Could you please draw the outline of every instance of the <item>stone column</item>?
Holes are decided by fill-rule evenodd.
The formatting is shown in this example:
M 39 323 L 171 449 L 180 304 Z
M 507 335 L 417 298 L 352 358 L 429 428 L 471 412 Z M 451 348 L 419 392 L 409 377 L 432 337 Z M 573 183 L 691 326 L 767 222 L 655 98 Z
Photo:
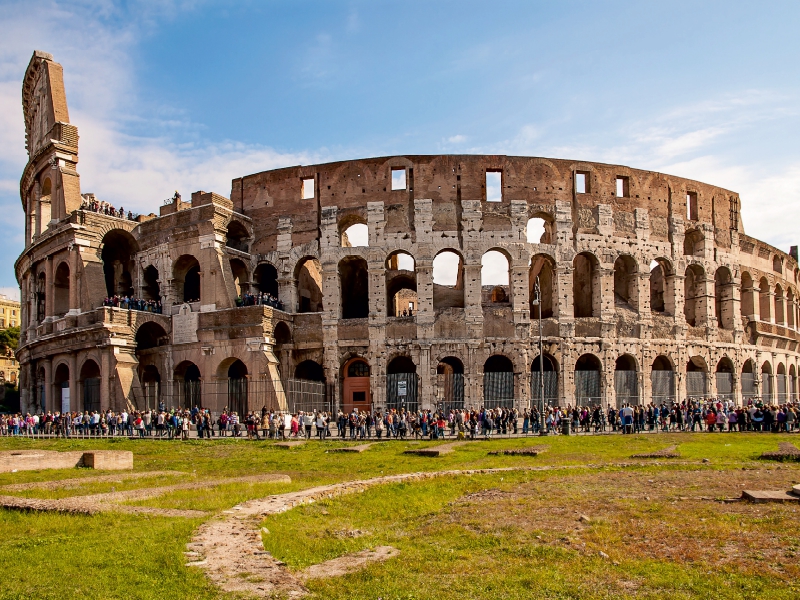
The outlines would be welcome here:
M 54 273 L 52 256 L 48 256 L 45 263 L 46 273 L 46 287 L 45 310 L 45 320 L 50 321 L 54 312 Z
M 109 347 L 101 350 L 101 360 L 100 369 L 101 373 L 100 394 L 100 403 L 101 411 L 105 411 L 110 408 L 111 364 L 111 359 L 110 352 L 113 351 L 113 347 Z
M 77 371 L 77 358 L 75 354 L 71 353 L 68 358 L 69 370 L 70 407 L 74 410 L 83 410 L 83 398 L 78 399 L 79 384 L 79 374 Z
M 80 314 L 78 266 L 80 254 L 80 246 L 73 246 L 69 255 L 70 280 L 69 295 L 69 309 L 68 314 Z

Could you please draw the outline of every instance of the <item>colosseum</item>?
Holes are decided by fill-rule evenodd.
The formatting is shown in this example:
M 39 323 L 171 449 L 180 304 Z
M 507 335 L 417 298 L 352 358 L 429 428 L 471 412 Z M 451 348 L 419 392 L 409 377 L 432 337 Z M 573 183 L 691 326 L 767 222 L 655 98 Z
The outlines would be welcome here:
M 24 76 L 23 94 L 28 160 L 19 185 L 25 219 L 25 249 L 14 266 L 22 294 L 21 393 L 23 410 L 87 410 L 202 405 L 211 409 L 312 408 L 370 409 L 532 405 L 543 395 L 553 405 L 645 403 L 704 396 L 733 399 L 796 397 L 798 360 L 798 260 L 796 246 L 787 253 L 744 234 L 738 194 L 709 184 L 618 165 L 530 157 L 454 155 L 384 157 L 275 169 L 233 179 L 229 197 L 202 191 L 158 203 L 158 213 L 138 216 L 100 211 L 92 194 L 82 194 L 78 172 L 78 130 L 69 120 L 61 66 L 48 54 L 35 52 Z

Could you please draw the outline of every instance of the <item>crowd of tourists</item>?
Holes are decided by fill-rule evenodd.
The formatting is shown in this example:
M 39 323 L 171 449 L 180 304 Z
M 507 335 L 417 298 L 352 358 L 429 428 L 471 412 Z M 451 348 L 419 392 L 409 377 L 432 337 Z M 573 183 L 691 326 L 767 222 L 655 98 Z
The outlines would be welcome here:
M 237 307 L 247 306 L 262 305 L 270 306 L 283 311 L 284 309 L 284 305 L 282 301 L 268 293 L 260 292 L 257 294 L 246 293 L 237 297 L 235 303 Z
M 126 218 L 131 221 L 135 220 L 138 215 L 136 215 L 130 211 L 126 212 L 122 206 L 118 209 L 117 209 L 109 203 L 95 199 L 88 200 L 84 199 L 81 205 L 81 210 L 93 212 L 119 218 Z
M 162 304 L 160 300 L 148 300 L 126 296 L 115 295 L 111 297 L 105 297 L 103 301 L 103 306 L 120 308 L 162 314 Z
M 625 434 L 652 432 L 800 432 L 800 403 L 769 405 L 749 398 L 744 406 L 737 406 L 728 400 L 689 399 L 681 403 L 640 406 L 625 405 L 619 409 L 598 406 L 580 407 L 547 407 L 543 415 L 535 408 L 519 411 L 515 408 L 428 410 L 409 411 L 405 410 L 330 412 L 320 410 L 291 412 L 266 409 L 241 414 L 226 408 L 217 416 L 206 408 L 166 409 L 162 402 L 157 409 L 138 411 L 111 411 L 55 412 L 0 415 L 0 436 L 54 435 L 59 436 L 123 436 L 149 438 L 189 439 L 190 431 L 196 431 L 199 438 L 226 437 L 244 437 L 255 439 L 330 438 L 358 440 L 375 439 L 463 439 L 490 438 L 495 435 L 536 435 L 545 427 L 550 434 L 566 433 L 567 427 L 575 433 L 619 432 Z

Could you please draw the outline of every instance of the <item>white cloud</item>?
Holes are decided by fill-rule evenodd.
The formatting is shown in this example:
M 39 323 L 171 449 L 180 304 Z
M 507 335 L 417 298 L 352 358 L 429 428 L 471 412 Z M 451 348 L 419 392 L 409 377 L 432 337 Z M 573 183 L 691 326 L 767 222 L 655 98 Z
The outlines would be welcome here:
M 466 142 L 468 138 L 464 135 L 459 134 L 450 137 L 446 139 L 446 142 L 450 144 L 462 144 Z

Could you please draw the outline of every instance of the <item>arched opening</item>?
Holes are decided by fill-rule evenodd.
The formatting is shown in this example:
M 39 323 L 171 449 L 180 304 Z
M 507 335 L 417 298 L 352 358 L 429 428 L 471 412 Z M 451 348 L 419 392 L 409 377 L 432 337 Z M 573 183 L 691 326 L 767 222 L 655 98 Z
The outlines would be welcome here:
M 160 374 L 156 366 L 152 365 L 145 366 L 140 375 L 140 380 L 142 384 L 144 398 L 145 410 L 149 410 L 158 409 L 159 405 L 161 380 Z
M 100 394 L 101 376 L 100 369 L 96 362 L 90 359 L 83 363 L 80 373 L 80 391 L 82 398 L 84 411 L 95 412 L 100 410 Z
M 246 366 L 240 359 L 235 359 L 227 368 L 227 408 L 241 416 L 246 415 L 248 410 L 248 371 Z
M 350 256 L 341 260 L 338 267 L 341 290 L 341 315 L 343 319 L 367 318 L 369 314 L 369 290 L 367 262 L 361 257 Z
M 602 364 L 598 357 L 592 354 L 585 354 L 580 357 L 576 363 L 574 375 L 575 379 L 575 398 L 576 406 L 582 406 L 599 405 L 603 403 L 602 382 Z
M 731 360 L 724 356 L 717 364 L 715 376 L 716 388 L 716 395 L 717 399 L 734 400 L 734 366 Z
M 541 217 L 533 217 L 528 220 L 526 227 L 526 238 L 528 243 L 552 244 L 552 221 Z
M 398 356 L 389 362 L 387 366 L 386 387 L 387 409 L 406 410 L 414 412 L 418 409 L 416 366 L 411 358 L 406 356 Z
M 772 320 L 770 293 L 770 286 L 766 277 L 761 277 L 759 284 L 759 320 L 765 322 L 771 322 Z
M 704 398 L 708 392 L 707 378 L 708 374 L 708 368 L 704 359 L 699 356 L 694 356 L 689 359 L 686 366 L 686 394 L 691 398 Z
M 724 329 L 733 329 L 734 323 L 733 296 L 733 284 L 730 270 L 726 267 L 719 267 L 715 273 L 715 313 L 718 327 Z
M 160 301 L 161 297 L 160 295 L 159 272 L 153 265 L 148 265 L 143 272 L 143 281 L 142 292 L 145 300 Z
M 54 310 L 55 316 L 64 316 L 70 309 L 70 270 L 67 262 L 61 262 L 57 268 L 54 277 Z
M 444 250 L 435 256 L 433 262 L 433 302 L 435 311 L 451 308 L 464 308 L 464 265 L 461 255 L 451 250 Z
M 775 388 L 778 403 L 784 403 L 788 401 L 788 387 L 785 364 L 779 362 L 776 372 L 776 384 Z
M 101 257 L 103 264 L 107 295 L 111 297 L 116 295 L 132 297 L 134 293 L 131 273 L 135 271 L 134 257 L 139 248 L 131 234 L 123 230 L 115 229 L 106 233 L 102 241 Z
M 292 343 L 292 334 L 290 329 L 288 325 L 283 321 L 281 321 L 276 324 L 274 331 L 275 344 L 279 345 L 288 344 Z
M 615 371 L 614 378 L 617 407 L 621 408 L 624 404 L 635 405 L 639 404 L 638 376 L 636 360 L 630 354 L 624 354 L 617 358 L 615 364 Z
M 241 298 L 241 297 L 249 292 L 249 281 L 247 268 L 242 260 L 238 259 L 230 259 L 230 265 L 237 296 Z
M 484 406 L 488 408 L 505 407 L 510 408 L 514 406 L 515 389 L 513 363 L 508 357 L 501 355 L 493 355 L 486 360 L 483 367 L 484 375 Z
M 634 310 L 638 310 L 638 296 L 637 263 L 630 255 L 620 255 L 616 260 L 614 264 L 614 293 L 615 307 L 626 307 Z
M 196 302 L 200 300 L 201 296 L 200 273 L 200 265 L 198 261 L 194 256 L 188 255 L 183 255 L 176 261 L 173 271 L 174 284 L 178 301 L 183 302 Z
M 441 359 L 437 366 L 437 377 L 436 396 L 437 408 L 446 413 L 453 409 L 462 409 L 465 407 L 464 402 L 464 367 L 462 361 L 456 357 L 449 356 Z
M 504 253 L 497 250 L 490 250 L 483 255 L 481 261 L 482 266 L 481 271 L 482 303 L 510 303 L 511 289 L 509 284 L 510 278 L 510 262 L 508 257 Z
M 406 317 L 413 316 L 418 308 L 417 288 L 415 268 L 415 262 L 412 256 L 406 252 L 398 251 L 387 256 L 386 265 L 387 315 L 393 317 Z
M 792 289 L 788 287 L 786 297 L 786 326 L 791 329 L 795 329 L 795 297 Z
M 37 322 L 42 323 L 46 317 L 46 292 L 47 286 L 45 273 L 40 272 L 36 280 L 36 290 L 35 294 L 36 298 L 36 304 Z
M 598 263 L 596 257 L 590 253 L 584 252 L 577 255 L 573 262 L 573 292 L 574 316 L 578 318 L 599 316 L 600 284 L 597 274 Z
M 783 267 L 783 262 L 780 256 L 776 254 L 773 258 L 773 271 L 777 273 L 782 273 Z
M 688 266 L 685 273 L 684 288 L 684 313 L 687 325 L 694 327 L 701 323 L 705 313 L 704 273 L 703 268 L 697 264 Z
M 369 234 L 367 224 L 363 222 L 356 222 L 349 225 L 340 231 L 341 247 L 369 247 Z
M 193 363 L 189 361 L 182 361 L 175 369 L 174 378 L 176 390 L 175 397 L 178 403 L 178 407 L 187 408 L 191 408 L 202 405 L 201 396 L 201 374 L 199 368 Z
M 754 283 L 751 275 L 747 272 L 743 272 L 741 278 L 741 316 L 744 318 L 754 318 L 755 312 L 755 308 L 758 304 L 758 302 L 754 296 L 758 293 L 754 286 Z
M 37 213 L 38 213 L 38 231 L 43 232 L 48 228 L 51 218 L 56 217 L 52 203 L 52 184 L 49 177 L 44 179 L 41 185 L 41 190 Z
M 553 300 L 555 287 L 555 262 L 549 255 L 537 254 L 532 258 L 529 273 L 529 297 L 530 315 L 532 319 L 538 319 L 540 309 L 541 311 L 541 318 L 550 318 L 554 316 L 554 304 Z M 535 287 L 538 276 L 540 294 L 539 305 L 535 305 Z
M 794 403 L 797 399 L 797 375 L 795 365 L 790 365 L 789 370 L 789 401 Z
M 754 364 L 752 360 L 748 360 L 743 364 L 740 380 L 741 378 L 741 390 L 743 403 L 746 404 L 748 400 L 754 398 L 757 394 L 756 379 L 754 369 Z
M 699 229 L 694 229 L 686 232 L 684 239 L 684 255 L 689 256 L 697 256 L 702 257 L 704 253 L 704 235 Z
M 773 387 L 772 367 L 769 361 L 765 361 L 762 365 L 761 370 L 761 400 L 766 404 L 772 404 L 774 396 Z
M 62 363 L 56 367 L 53 379 L 53 385 L 55 392 L 54 396 L 61 405 L 52 406 L 53 410 L 59 410 L 63 413 L 68 413 L 77 408 L 77 400 L 73 405 L 73 399 L 70 398 L 70 388 L 69 381 L 70 377 L 69 368 L 66 364 Z
M 775 323 L 779 325 L 784 325 L 785 321 L 784 304 L 784 300 L 783 291 L 782 287 L 778 284 L 775 288 L 774 297 L 774 307 Z
M 541 399 L 543 394 L 546 405 L 558 405 L 558 365 L 556 359 L 550 354 L 545 353 L 535 358 L 531 365 L 531 396 L 534 406 L 539 406 L 541 409 Z
M 304 360 L 296 366 L 294 375 L 296 379 L 306 380 L 310 381 L 321 382 L 325 382 L 325 376 L 323 367 L 317 362 L 313 360 Z
M 344 378 L 343 383 L 343 403 L 345 412 L 350 414 L 353 410 L 370 412 L 372 409 L 372 402 L 370 386 L 370 368 L 368 363 L 362 358 L 357 357 L 349 360 L 344 366 L 343 371 Z
M 278 273 L 276 268 L 270 263 L 261 263 L 256 268 L 254 272 L 254 281 L 259 292 L 278 298 L 279 291 L 278 282 Z
M 155 322 L 146 322 L 139 327 L 136 333 L 135 339 L 137 352 L 151 349 L 160 346 L 169 344 L 169 337 L 161 325 Z
M 675 386 L 675 373 L 671 362 L 668 357 L 662 355 L 657 357 L 652 364 L 651 377 L 651 387 L 652 403 L 656 405 L 661 404 L 670 404 L 676 401 Z
M 650 275 L 649 279 L 650 287 L 650 311 L 672 315 L 674 309 L 671 290 L 673 273 L 669 262 L 663 259 L 656 259 L 650 263 Z
M 317 259 L 313 258 L 307 258 L 299 263 L 295 271 L 295 281 L 297 289 L 298 299 L 298 313 L 320 312 L 323 310 L 322 281 L 322 270 L 321 265 Z
M 228 225 L 226 236 L 226 246 L 230 248 L 244 252 L 248 252 L 249 233 L 244 225 L 238 221 L 232 220 Z

